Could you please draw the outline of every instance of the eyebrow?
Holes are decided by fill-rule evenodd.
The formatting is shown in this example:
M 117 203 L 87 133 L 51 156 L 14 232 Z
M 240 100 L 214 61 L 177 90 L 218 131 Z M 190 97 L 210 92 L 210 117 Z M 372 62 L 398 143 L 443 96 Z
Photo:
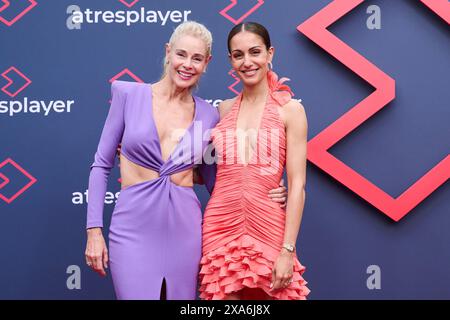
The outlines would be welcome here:
M 259 45 L 257 46 L 251 47 L 249 50 L 249 51 L 254 49 L 261 48 L 261 46 Z M 232 49 L 232 53 L 236 51 L 241 52 L 241 50 L 237 49 L 233 50 Z
M 178 52 L 185 53 L 187 53 L 186 50 L 182 49 L 174 49 Z M 199 53 L 195 53 L 192 55 L 197 56 L 199 56 L 203 58 L 204 58 L 204 55 Z

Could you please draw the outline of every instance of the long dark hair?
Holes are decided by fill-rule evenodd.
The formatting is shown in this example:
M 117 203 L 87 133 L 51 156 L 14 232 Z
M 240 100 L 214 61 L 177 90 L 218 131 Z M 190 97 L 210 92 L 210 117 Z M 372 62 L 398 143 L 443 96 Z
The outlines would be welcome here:
M 267 50 L 271 47 L 271 43 L 269 34 L 266 28 L 262 25 L 258 23 L 254 22 L 245 22 L 237 25 L 232 28 L 229 33 L 228 38 L 228 49 L 229 53 L 231 53 L 230 46 L 231 39 L 237 34 L 241 32 L 246 31 L 253 33 L 261 37 L 265 45 Z

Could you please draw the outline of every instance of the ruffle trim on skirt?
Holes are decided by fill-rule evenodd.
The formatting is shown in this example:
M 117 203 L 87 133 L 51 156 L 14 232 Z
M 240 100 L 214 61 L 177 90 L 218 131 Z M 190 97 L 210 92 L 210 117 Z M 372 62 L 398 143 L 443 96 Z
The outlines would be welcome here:
M 200 281 L 200 299 L 210 300 L 223 299 L 228 295 L 246 287 L 251 288 L 259 288 L 265 291 L 265 293 L 275 299 L 284 300 L 305 300 L 310 291 L 306 286 L 307 282 L 303 279 L 302 275 L 305 271 L 305 267 L 301 265 L 296 257 L 294 263 L 293 281 L 288 287 L 275 290 L 270 289 L 272 277 L 272 270 L 274 263 L 265 252 L 274 251 L 273 249 L 264 249 L 261 243 L 248 235 L 244 235 L 235 240 L 204 255 L 201 260 Z

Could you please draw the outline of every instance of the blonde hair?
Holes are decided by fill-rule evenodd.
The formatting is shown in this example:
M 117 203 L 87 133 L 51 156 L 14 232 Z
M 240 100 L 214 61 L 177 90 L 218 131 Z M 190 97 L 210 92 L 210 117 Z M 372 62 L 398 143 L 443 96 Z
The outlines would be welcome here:
M 210 57 L 212 50 L 212 43 L 213 41 L 211 32 L 202 24 L 195 21 L 185 21 L 177 26 L 173 32 L 169 40 L 169 46 L 172 46 L 177 40 L 183 36 L 189 35 L 199 39 L 203 41 L 206 45 L 207 50 L 206 57 Z M 168 65 L 167 55 L 165 55 L 163 63 L 163 73 L 161 77 L 162 79 L 167 73 L 167 63 Z

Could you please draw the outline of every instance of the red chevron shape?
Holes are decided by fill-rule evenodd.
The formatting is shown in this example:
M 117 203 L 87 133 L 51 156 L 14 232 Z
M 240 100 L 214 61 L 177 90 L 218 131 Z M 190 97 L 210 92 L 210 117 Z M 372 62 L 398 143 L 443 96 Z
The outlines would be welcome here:
M 236 76 L 235 71 L 236 70 L 232 69 L 227 73 L 236 81 L 229 86 L 228 85 L 228 89 L 233 92 L 237 95 L 239 94 L 239 90 L 238 92 L 234 87 L 240 83 L 240 78 Z
M 29 179 L 29 182 L 26 184 L 13 195 L 9 197 L 6 196 L 1 193 L 1 189 L 10 182 L 9 178 L 8 178 L 4 175 L 0 173 L 0 177 L 4 180 L 0 185 L 0 199 L 4 201 L 9 204 L 12 202 L 29 188 L 35 183 L 37 182 L 37 179 L 34 177 L 28 172 L 13 160 L 11 158 L 7 158 L 7 159 L 1 162 L 0 165 L 0 169 L 9 164 L 13 166 L 19 171 L 26 177 Z
M 10 27 L 16 22 L 23 17 L 23 16 L 37 5 L 37 2 L 34 0 L 28 0 L 29 4 L 29 6 L 11 20 L 9 21 L 5 18 L 2 16 L 0 16 L 0 21 L 9 27 Z M 0 8 L 0 15 L 9 8 L 11 4 L 9 0 L 0 0 L 4 3 L 3 4 Z
M 234 24 L 236 25 L 240 23 L 261 6 L 264 4 L 264 0 L 256 0 L 257 3 L 241 16 L 235 19 L 228 14 L 229 9 L 230 10 L 237 5 L 238 5 L 238 0 L 231 0 L 231 3 L 226 7 L 219 12 L 219 13 Z
M 445 21 L 449 24 L 450 24 L 450 2 L 447 0 L 421 0 L 421 2 L 422 2 Z
M 137 82 L 141 83 L 145 82 L 141 79 L 127 68 L 124 68 L 124 69 L 112 77 L 109 81 L 111 83 L 116 80 L 117 80 L 122 77 L 122 76 L 127 75 L 134 79 Z
M 11 66 L 0 75 L 9 82 L 8 83 L 0 89 L 9 96 L 13 98 L 33 82 L 16 68 L 13 66 Z M 11 92 L 7 89 L 14 84 L 14 81 L 7 75 L 11 73 L 9 72 L 13 72 L 21 77 L 25 82 L 21 87 L 14 92 Z
M 395 98 L 395 81 L 369 61 L 326 29 L 365 0 L 334 0 L 327 6 L 298 26 L 298 30 L 355 73 L 374 87 L 375 91 L 352 108 L 308 142 L 308 160 L 340 182 L 393 220 L 398 221 L 402 218 L 450 178 L 450 155 L 448 155 L 399 196 L 394 198 L 328 152 L 330 148 L 349 134 Z M 448 0 L 421 0 L 447 22 L 449 13 L 448 5 L 443 4 Z
M 124 68 L 124 69 L 112 77 L 109 81 L 111 83 L 116 80 L 120 79 L 122 76 L 127 75 L 134 79 L 135 81 L 140 83 L 144 83 L 145 82 L 141 79 L 127 68 Z M 109 103 L 111 103 L 111 100 L 109 100 Z
M 124 0 L 118 0 L 125 5 L 129 8 L 130 8 L 136 4 L 139 0 L 135 0 L 131 2 L 130 3 Z
M 0 172 L 0 179 L 4 180 L 2 181 L 4 182 L 0 183 L 0 189 L 1 189 L 10 182 L 9 178 L 4 175 Z

